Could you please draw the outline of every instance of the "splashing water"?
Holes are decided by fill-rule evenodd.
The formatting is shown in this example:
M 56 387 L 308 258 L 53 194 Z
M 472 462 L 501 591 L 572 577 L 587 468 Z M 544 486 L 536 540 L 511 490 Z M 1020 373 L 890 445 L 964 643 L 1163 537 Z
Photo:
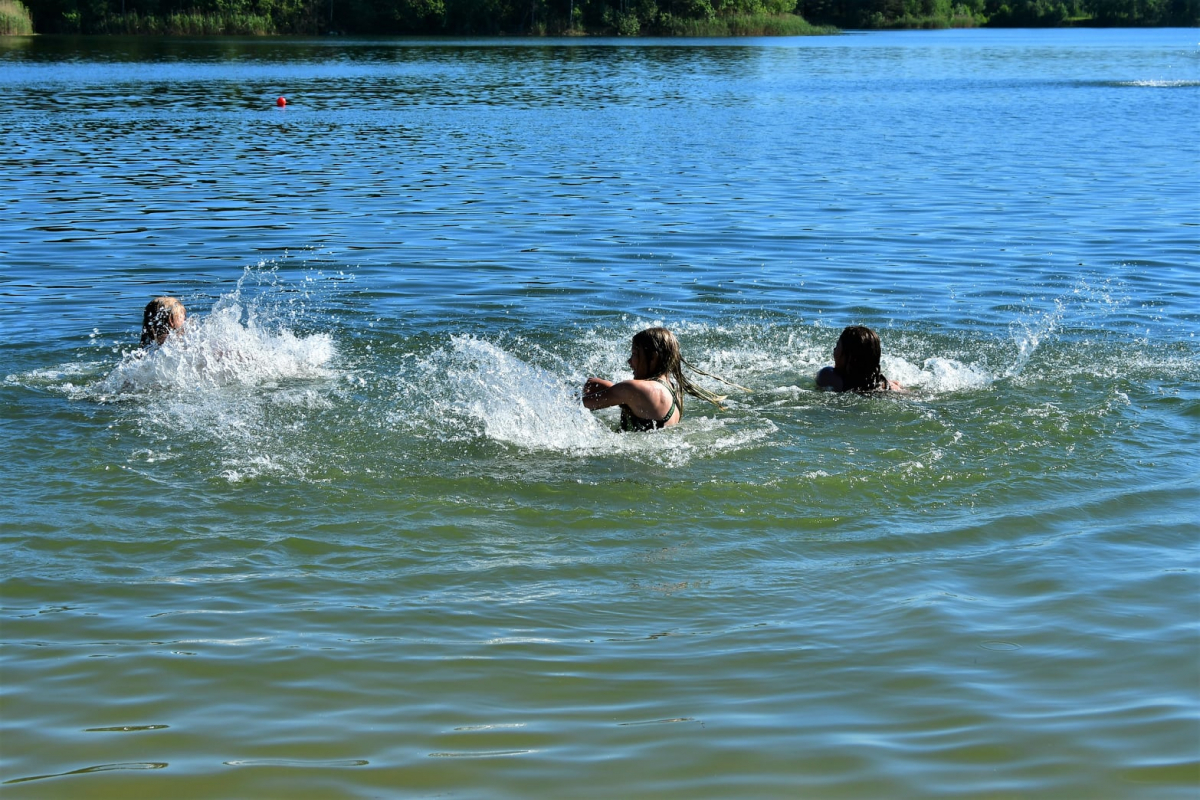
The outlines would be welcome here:
M 447 441 L 486 440 L 527 450 L 556 452 L 582 456 L 619 453 L 660 463 L 682 464 L 698 453 L 712 453 L 757 442 L 775 428 L 769 423 L 744 426 L 742 430 L 727 430 L 725 421 L 694 414 L 687 424 L 643 435 L 627 435 L 616 430 L 617 409 L 590 411 L 583 407 L 578 396 L 585 374 L 559 360 L 554 370 L 529 363 L 498 344 L 471 336 L 451 336 L 451 346 L 413 360 L 411 369 L 401 371 L 397 399 L 402 408 L 391 411 L 390 422 Z M 544 359 L 556 360 L 552 355 L 521 340 L 515 344 Z
M 284 299 L 276 267 L 260 263 L 257 268 L 246 268 L 234 291 L 221 297 L 207 316 L 191 316 L 182 334 L 172 336 L 163 345 L 128 352 L 106 378 L 86 392 L 91 399 L 110 400 L 126 396 L 167 391 L 177 394 L 235 385 L 249 386 L 264 385 L 284 380 L 328 377 L 335 350 L 331 336 L 322 332 L 299 337 L 287 326 L 299 320 L 303 310 L 289 307 L 295 298 Z M 248 289 L 250 281 L 260 286 L 259 292 Z
M 330 374 L 327 368 L 335 353 L 331 336 L 321 333 L 301 337 L 286 329 L 272 330 L 236 303 L 224 299 L 209 316 L 190 322 L 183 335 L 174 336 L 161 346 L 127 353 L 119 364 L 91 393 L 93 399 L 106 400 L 125 395 L 162 391 L 186 392 L 237 384 L 251 386 L 291 379 L 326 377 Z
M 965 364 L 952 358 L 934 357 L 925 359 L 920 368 L 900 357 L 885 356 L 882 360 L 882 370 L 889 378 L 898 382 L 907 389 L 920 389 L 925 395 L 937 395 L 982 389 L 991 385 L 995 379 L 989 371 L 977 365 Z
M 448 460 L 467 473 L 506 474 L 613 457 L 630 463 L 674 467 L 700 459 L 734 457 L 762 447 L 791 446 L 812 421 L 843 407 L 906 417 L 909 412 L 826 397 L 813 384 L 814 371 L 828 362 L 835 330 L 802 322 L 753 319 L 706 322 L 628 318 L 551 335 L 439 333 L 439 349 L 421 347 L 428 334 L 374 327 L 379 318 L 338 348 L 323 288 L 302 285 L 270 264 L 247 269 L 234 290 L 220 297 L 209 312 L 195 312 L 185 333 L 157 347 L 127 351 L 117 361 L 88 361 L 8 376 L 4 382 L 58 391 L 74 399 L 114 403 L 115 437 L 135 434 L 138 444 L 127 452 L 130 469 L 165 463 L 238 482 L 270 474 L 321 482 L 342 471 L 386 474 L 397 456 L 418 475 L 444 467 Z M 893 399 L 923 407 L 947 395 L 979 392 L 1024 372 L 1051 383 L 1098 371 L 1126 371 L 1147 359 L 1121 332 L 1105 333 L 1124 322 L 1121 299 L 1107 282 L 1095 289 L 1082 281 L 1046 308 L 1029 310 L 1009 322 L 1009 338 L 987 338 L 968 331 L 880 329 L 884 342 L 883 371 L 911 391 Z M 664 322 L 678 333 L 684 353 L 695 366 L 753 389 L 753 395 L 731 392 L 724 412 L 688 397 L 684 424 L 641 436 L 617 431 L 618 409 L 587 411 L 579 401 L 579 389 L 587 375 L 626 379 L 629 338 L 639 329 Z M 1037 355 L 1066 329 L 1069 333 L 1051 360 Z M 725 394 L 722 386 L 699 377 L 699 382 Z
M 300 333 L 296 330 L 308 323 L 308 300 L 328 287 L 314 286 L 312 276 L 303 278 L 298 290 L 294 279 L 281 275 L 277 264 L 265 262 L 246 268 L 233 291 L 220 296 L 209 312 L 192 312 L 183 331 L 170 337 L 163 345 L 126 350 L 117 364 L 96 380 L 87 381 L 104 362 L 65 366 L 54 372 L 70 381 L 49 387 L 74 399 L 117 404 L 114 429 L 135 432 L 139 445 L 128 452 L 123 468 L 141 471 L 146 465 L 182 460 L 192 469 L 238 483 L 264 474 L 305 475 L 311 464 L 329 461 L 316 458 L 324 444 L 305 430 L 320 424 L 320 416 L 333 408 L 338 372 L 333 365 L 338 353 L 330 332 Z
M 442 349 L 416 360 L 413 371 L 400 376 L 403 412 L 392 411 L 393 420 L 413 428 L 427 428 L 443 439 L 481 436 L 500 442 L 534 449 L 562 451 L 600 447 L 605 437 L 603 427 L 578 403 L 577 390 L 569 381 L 547 370 L 525 362 L 495 344 L 466 335 L 451 336 L 449 349 Z
M 1020 319 L 1010 325 L 1010 333 L 1017 347 L 1017 352 L 1013 362 L 1005 373 L 1004 377 L 1016 377 L 1020 375 L 1042 342 L 1056 331 L 1061 323 L 1064 312 L 1064 301 L 1058 297 L 1054 302 L 1053 310 Z

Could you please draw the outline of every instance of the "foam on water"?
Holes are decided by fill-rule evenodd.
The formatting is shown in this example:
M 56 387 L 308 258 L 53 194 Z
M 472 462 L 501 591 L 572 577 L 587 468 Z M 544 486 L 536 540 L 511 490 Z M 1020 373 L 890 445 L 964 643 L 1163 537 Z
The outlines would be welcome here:
M 316 301 L 318 313 L 327 287 L 314 285 L 313 276 L 283 276 L 274 261 L 247 268 L 232 291 L 222 294 L 206 314 L 192 297 L 182 298 L 191 311 L 184 333 L 170 337 L 163 345 L 143 349 L 132 344 L 122 350 L 94 331 L 90 339 L 95 350 L 117 352 L 118 361 L 82 361 L 8 377 L 6 382 L 57 391 L 72 399 L 114 406 L 113 438 L 132 430 L 138 444 L 128 451 L 123 468 L 143 472 L 150 465 L 183 460 L 188 468 L 238 481 L 267 473 L 301 475 L 314 460 L 313 435 L 304 430 L 336 404 L 330 396 L 341 372 L 333 365 L 338 353 L 331 333 L 299 331 L 314 324 L 309 304 Z
M 329 333 L 298 335 L 287 326 L 296 320 L 288 318 L 280 292 L 252 293 L 246 288 L 249 278 L 262 283 L 262 264 L 258 270 L 247 269 L 234 291 L 221 297 L 206 316 L 190 316 L 183 334 L 170 337 L 163 345 L 129 351 L 102 381 L 83 390 L 84 397 L 102 401 L 150 393 L 170 392 L 175 396 L 232 385 L 255 386 L 287 380 L 328 377 L 335 349 Z M 268 285 L 279 288 L 277 271 L 273 268 L 266 272 L 274 279 Z
M 886 356 L 882 360 L 882 370 L 889 378 L 898 382 L 907 389 L 920 389 L 924 395 L 938 395 L 986 388 L 994 382 L 995 378 L 988 370 L 977 365 L 965 364 L 954 359 L 938 357 L 926 358 L 920 368 L 899 357 Z
M 1113 84 L 1117 86 L 1151 88 L 1173 88 L 1200 87 L 1200 80 L 1178 79 L 1141 79 L 1139 80 L 1118 81 Z
M 451 336 L 450 346 L 416 358 L 397 377 L 397 406 L 389 414 L 389 422 L 444 441 L 468 441 L 482 439 L 523 449 L 586 456 L 620 453 L 657 462 L 684 463 L 695 455 L 735 449 L 764 438 L 774 427 L 768 422 L 733 431 L 721 420 L 710 418 L 703 402 L 689 397 L 689 424 L 654 432 L 648 436 L 627 436 L 617 430 L 618 411 L 612 408 L 594 412 L 584 409 L 579 396 L 581 386 L 591 372 L 573 367 L 567 361 L 521 339 L 500 343 L 467 335 Z M 513 354 L 518 349 L 551 366 L 542 366 Z

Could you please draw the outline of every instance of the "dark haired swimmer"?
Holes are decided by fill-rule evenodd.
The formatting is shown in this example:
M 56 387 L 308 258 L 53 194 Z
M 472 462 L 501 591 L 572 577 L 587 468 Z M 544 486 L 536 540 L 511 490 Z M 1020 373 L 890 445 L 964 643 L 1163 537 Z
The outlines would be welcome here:
M 668 330 L 660 327 L 643 330 L 633 337 L 629 365 L 633 371 L 633 379 L 616 383 L 600 378 L 589 378 L 583 388 L 582 400 L 585 407 L 594 410 L 620 405 L 621 409 L 621 429 L 627 431 L 645 431 L 677 425 L 683 416 L 683 394 L 690 394 L 724 409 L 720 402 L 725 399 L 691 383 L 682 372 L 683 360 L 676 337 Z
M 885 377 L 881 371 L 881 344 L 878 335 L 866 326 L 849 326 L 843 330 L 833 351 L 834 366 L 821 368 L 816 377 L 818 387 L 831 389 L 836 392 L 849 391 L 864 393 L 903 389 L 901 385 Z
M 152 344 L 163 345 L 173 332 L 182 331 L 186 320 L 186 309 L 177 298 L 164 296 L 155 298 L 146 305 L 144 312 L 141 339 L 141 346 L 146 347 Z

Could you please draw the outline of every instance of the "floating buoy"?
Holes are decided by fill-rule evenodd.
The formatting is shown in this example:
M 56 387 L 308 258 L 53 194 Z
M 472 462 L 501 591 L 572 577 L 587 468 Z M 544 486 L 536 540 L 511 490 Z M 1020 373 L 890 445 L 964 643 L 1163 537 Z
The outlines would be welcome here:
M 285 107 L 287 104 L 286 97 L 281 96 L 276 99 L 276 106 L 281 107 Z

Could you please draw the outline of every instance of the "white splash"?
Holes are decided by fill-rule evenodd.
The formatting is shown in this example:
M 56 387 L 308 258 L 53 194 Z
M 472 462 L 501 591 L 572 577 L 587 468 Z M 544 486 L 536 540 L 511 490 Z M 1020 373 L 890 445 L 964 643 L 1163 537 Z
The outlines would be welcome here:
M 889 378 L 898 382 L 906 388 L 920 388 L 924 393 L 940 394 L 981 389 L 991 385 L 996 378 L 988 371 L 978 366 L 943 357 L 929 357 L 918 367 L 901 358 L 885 356 L 882 362 L 883 371 Z
M 327 377 L 330 373 L 328 366 L 335 354 L 333 340 L 323 332 L 300 337 L 282 326 L 269 324 L 252 308 L 244 308 L 236 298 L 223 298 L 208 316 L 190 318 L 185 331 L 168 339 L 163 345 L 129 352 L 107 377 L 92 388 L 89 393 L 93 399 L 106 400 L 132 395 L 161 392 L 184 393 L 233 385 L 249 386 L 271 384 L 284 380 Z
M 456 336 L 451 339 L 454 366 L 445 373 L 446 402 L 453 412 L 477 425 L 487 438 L 533 449 L 556 450 L 590 449 L 603 446 L 605 428 L 579 403 L 577 386 L 547 370 L 525 362 L 493 343 L 466 336 Z
M 1200 81 L 1187 79 L 1142 79 L 1136 80 L 1119 81 L 1115 84 L 1119 86 L 1147 88 L 1172 88 L 1193 87 L 1200 86 Z
M 389 415 L 389 421 L 451 442 L 483 439 L 528 450 L 590 455 L 628 454 L 640 459 L 672 464 L 684 463 L 697 453 L 711 453 L 743 447 L 768 435 L 771 424 L 727 430 L 725 421 L 708 418 L 703 402 L 689 397 L 690 413 L 686 424 L 646 434 L 630 435 L 617 432 L 617 408 L 592 412 L 583 407 L 578 393 L 587 375 L 541 349 L 518 340 L 510 346 L 528 349 L 531 357 L 552 363 L 553 369 L 524 360 L 498 344 L 468 335 L 451 336 L 450 346 L 414 360 L 413 367 L 399 375 L 398 408 Z
M 338 354 L 331 334 L 297 332 L 310 316 L 308 304 L 329 288 L 306 277 L 298 291 L 296 281 L 281 275 L 276 267 L 266 263 L 247 269 L 234 290 L 222 296 L 208 312 L 184 297 L 190 311 L 186 327 L 160 346 L 127 349 L 115 366 L 104 362 L 65 365 L 40 376 L 21 376 L 24 382 L 64 393 L 72 399 L 117 404 L 113 412 L 117 438 L 132 431 L 139 444 L 129 452 L 125 468 L 141 472 L 176 461 L 176 468 L 205 472 L 236 484 L 265 475 L 300 477 L 319 469 L 329 460 L 321 453 L 326 439 L 312 436 L 339 400 L 339 370 L 333 366 Z M 54 375 L 60 382 L 46 384 Z
M 1065 304 L 1063 298 L 1057 298 L 1054 302 L 1054 309 L 1018 320 L 1010 325 L 1010 333 L 1017 347 L 1017 353 L 1013 363 L 1005 373 L 1005 377 L 1014 377 L 1019 376 L 1042 342 L 1055 333 L 1061 324 L 1065 311 Z

